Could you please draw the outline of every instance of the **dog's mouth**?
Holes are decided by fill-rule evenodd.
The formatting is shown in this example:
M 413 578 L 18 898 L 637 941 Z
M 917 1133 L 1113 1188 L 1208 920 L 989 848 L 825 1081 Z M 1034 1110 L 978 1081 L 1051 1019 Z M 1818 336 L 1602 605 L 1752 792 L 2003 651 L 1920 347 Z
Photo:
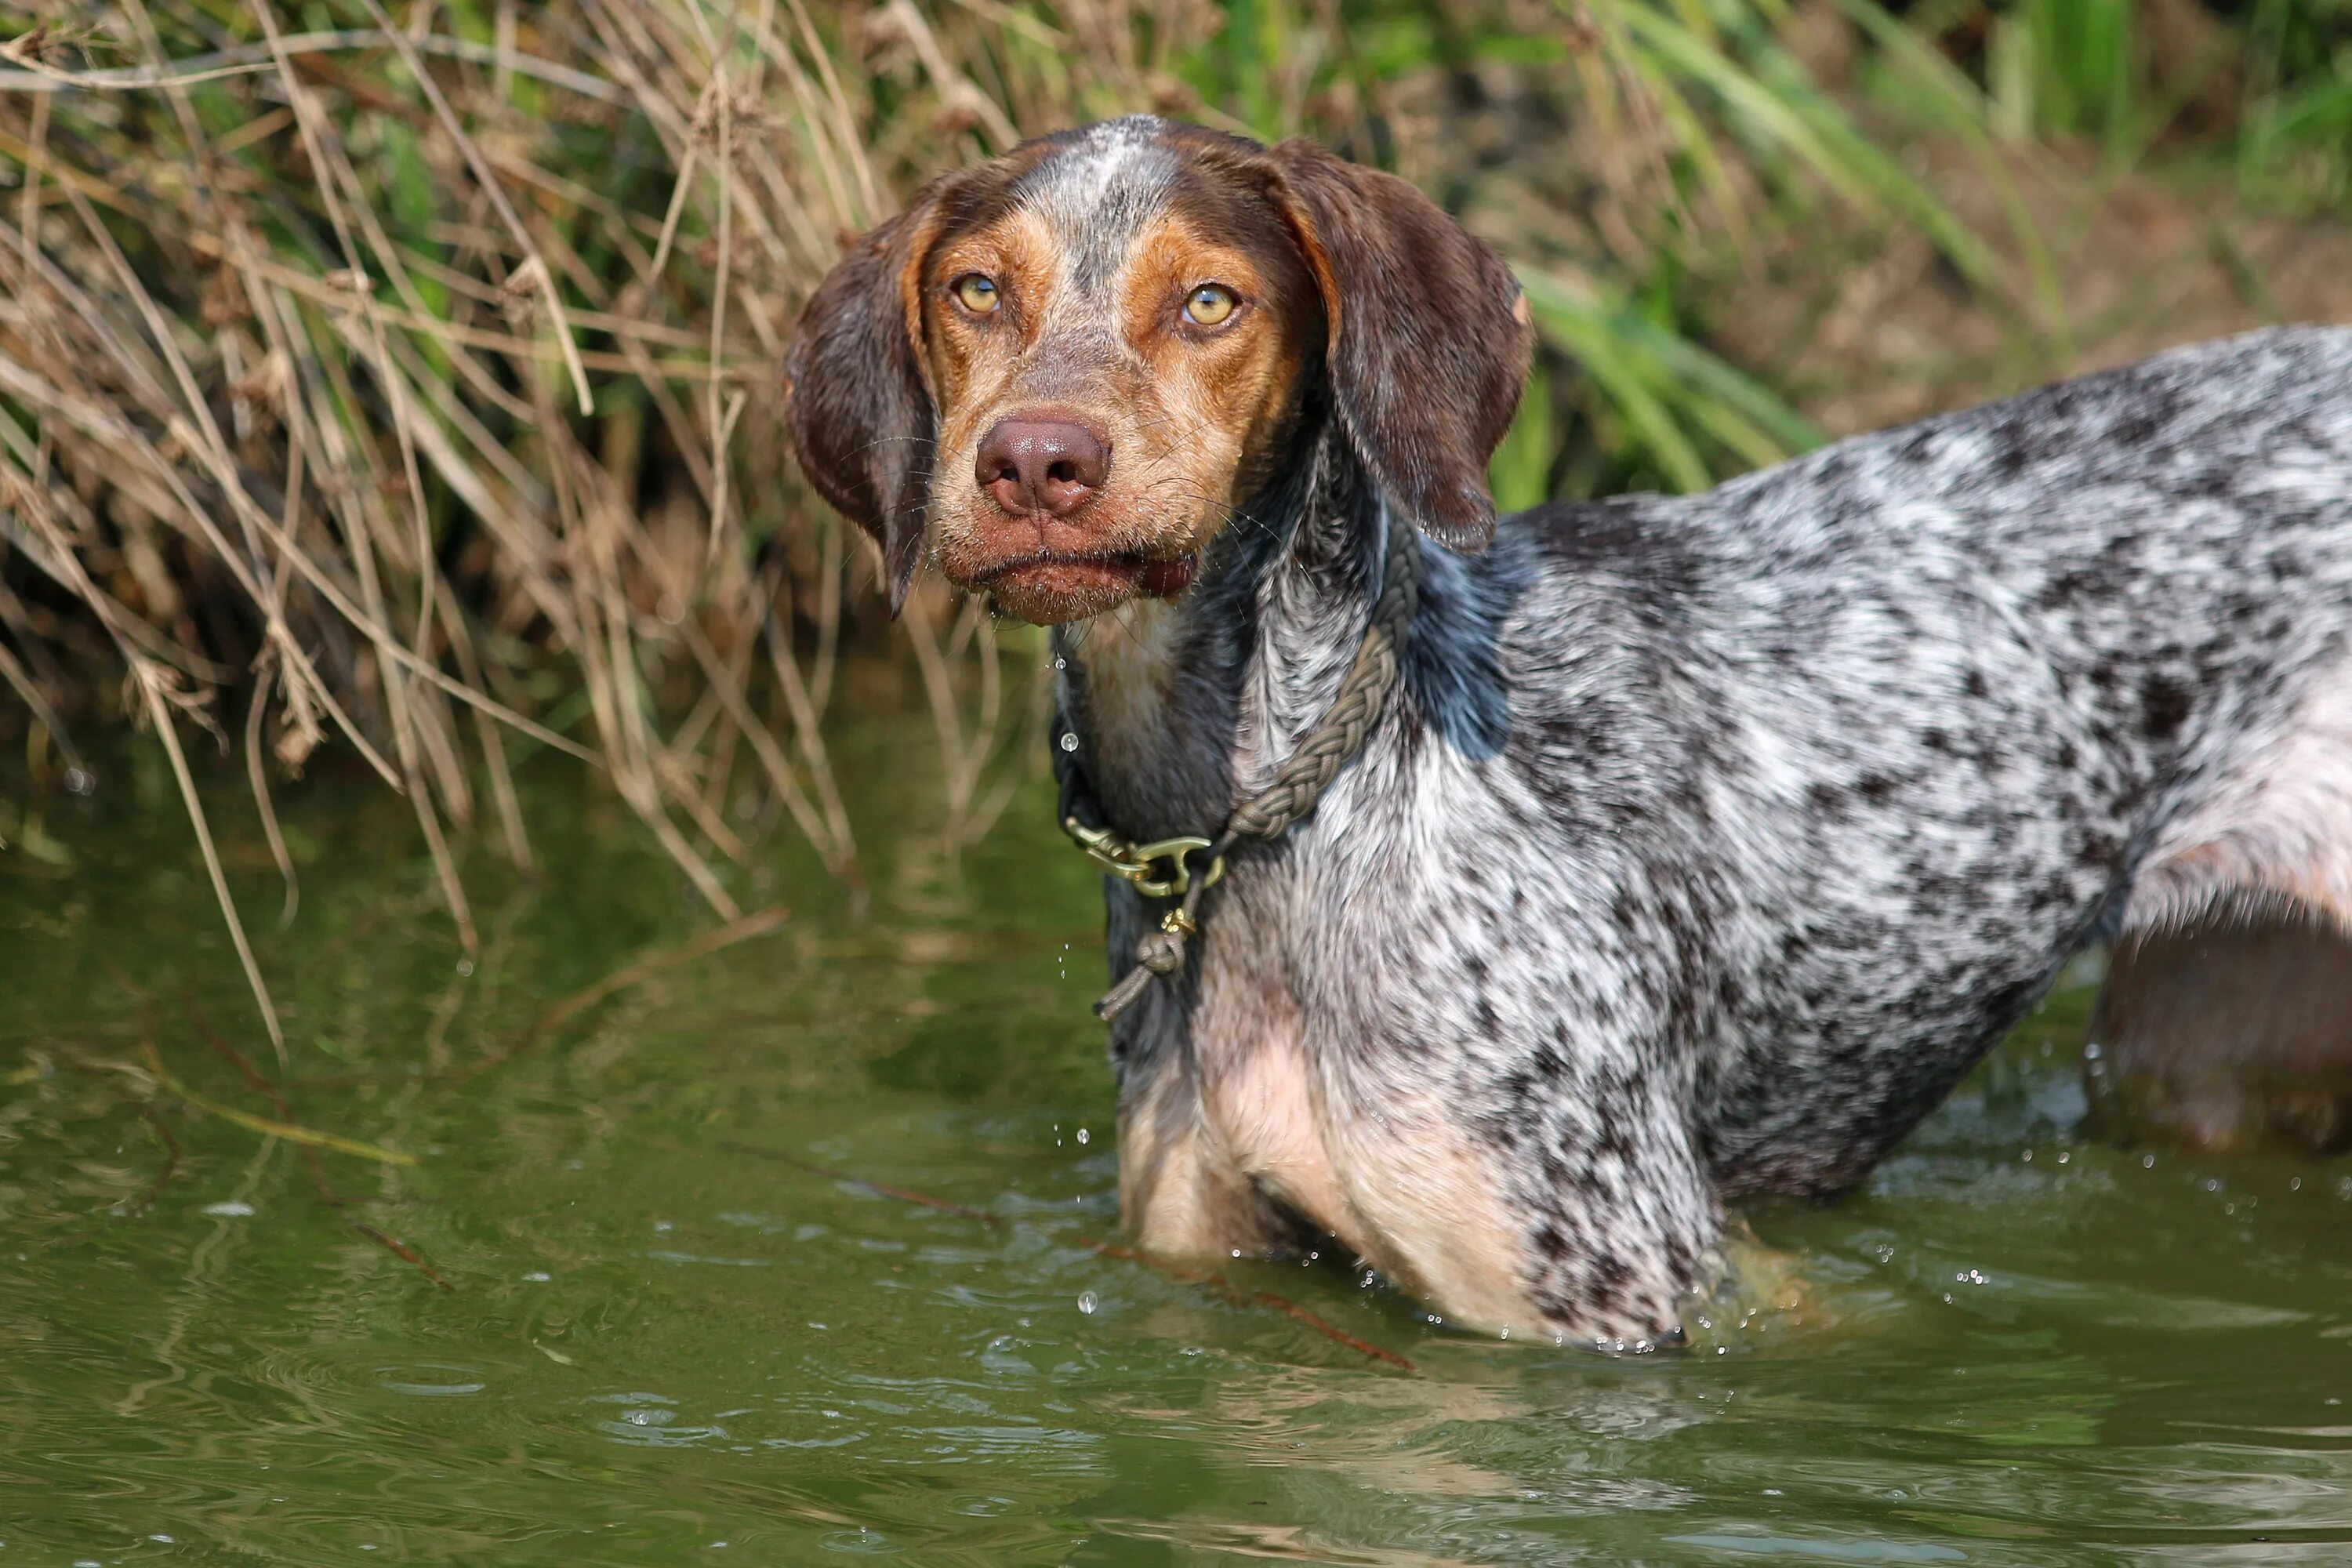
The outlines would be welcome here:
M 1197 572 L 1199 556 L 1195 552 L 1171 558 L 1129 552 L 1098 554 L 1038 552 L 999 563 L 962 585 L 989 596 L 1002 613 L 1039 625 L 1060 624 L 1098 614 L 1136 597 L 1172 598 L 1190 585 Z

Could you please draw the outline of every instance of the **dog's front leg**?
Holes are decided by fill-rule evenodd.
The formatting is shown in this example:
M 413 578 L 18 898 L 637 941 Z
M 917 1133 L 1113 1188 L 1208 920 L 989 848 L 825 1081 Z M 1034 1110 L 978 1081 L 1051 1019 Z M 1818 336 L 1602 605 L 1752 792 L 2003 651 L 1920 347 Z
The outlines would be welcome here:
M 1122 1087 L 1119 1114 L 1119 1200 L 1122 1229 L 1146 1250 L 1170 1257 L 1219 1258 L 1268 1254 L 1294 1238 L 1296 1228 L 1233 1159 L 1203 1111 L 1197 1079 L 1172 1052 L 1130 1072 Z
M 1445 1086 L 1360 1077 L 1338 1096 L 1330 1138 L 1351 1211 L 1360 1221 L 1367 1257 L 1453 1323 L 1486 1332 L 1611 1347 L 1647 1347 L 1677 1340 L 1684 1297 L 1709 1282 L 1721 1222 L 1719 1205 L 1672 1107 L 1643 1105 L 1642 1082 L 1591 1083 L 1591 1100 L 1561 1096 L 1511 1105 L 1509 1088 L 1466 1074 Z

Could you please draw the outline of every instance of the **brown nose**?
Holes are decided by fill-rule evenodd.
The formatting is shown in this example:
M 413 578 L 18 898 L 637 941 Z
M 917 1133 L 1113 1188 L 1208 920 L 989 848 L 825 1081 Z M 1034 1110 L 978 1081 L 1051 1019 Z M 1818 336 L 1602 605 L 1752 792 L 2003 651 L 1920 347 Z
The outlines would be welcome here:
M 979 447 L 974 479 L 1005 512 L 1015 515 L 1042 513 L 1063 518 L 1075 511 L 1100 489 L 1106 479 L 1110 456 L 1108 443 L 1089 426 L 1067 419 L 1013 416 L 1002 420 L 988 432 Z

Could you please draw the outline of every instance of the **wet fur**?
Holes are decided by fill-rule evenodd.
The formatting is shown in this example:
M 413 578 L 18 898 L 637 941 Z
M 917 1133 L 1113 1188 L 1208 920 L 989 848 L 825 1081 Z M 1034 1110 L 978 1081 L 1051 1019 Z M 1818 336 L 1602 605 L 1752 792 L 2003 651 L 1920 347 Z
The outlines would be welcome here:
M 1724 1197 L 1759 1190 L 1828 1194 L 1848 1187 L 1928 1111 L 2093 936 L 2179 920 L 2248 889 L 2352 919 L 2352 330 L 2264 331 L 1828 448 L 1698 496 L 1550 506 L 1504 520 L 1480 554 L 1421 542 L 1422 593 L 1400 698 L 1309 816 L 1276 845 L 1240 853 L 1175 984 L 1153 987 L 1114 1027 L 1126 1218 L 1146 1244 L 1194 1252 L 1270 1247 L 1304 1229 L 1328 1231 L 1466 1325 L 1599 1343 L 1656 1343 L 1715 1265 Z M 1208 542 L 1192 591 L 1057 628 L 1066 708 L 1103 807 L 1134 837 L 1213 830 L 1321 716 L 1362 632 L 1391 527 L 1474 545 L 1483 531 L 1455 462 L 1487 434 L 1382 429 L 1398 399 L 1339 349 L 1303 368 L 1284 457 Z M 1426 376 L 1491 380 L 1508 281 L 1414 353 Z M 1065 142 L 1056 201 L 1121 188 L 1099 163 L 1146 156 L 1133 129 L 1100 144 Z M 1108 947 L 1117 973 L 1163 906 L 1108 882 Z M 1395 304 L 1352 293 L 1339 341 L 1391 331 Z M 1341 466 L 1341 505 L 1305 516 L 1315 452 Z M 1345 221 L 1378 227 L 1377 200 Z

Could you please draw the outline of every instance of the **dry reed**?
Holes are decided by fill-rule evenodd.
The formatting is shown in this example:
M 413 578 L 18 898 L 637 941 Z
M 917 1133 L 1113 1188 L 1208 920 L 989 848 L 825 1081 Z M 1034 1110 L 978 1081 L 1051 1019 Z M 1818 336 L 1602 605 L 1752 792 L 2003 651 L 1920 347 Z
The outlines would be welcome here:
M 295 898 L 269 784 L 335 740 L 410 799 L 461 944 L 476 948 L 460 847 L 484 815 L 518 866 L 532 862 L 514 765 L 541 746 L 598 765 L 714 910 L 740 918 L 725 863 L 748 861 L 760 819 L 779 808 L 839 879 L 859 885 L 858 852 L 823 739 L 860 545 L 782 472 L 774 372 L 800 301 L 849 235 L 879 221 L 911 180 L 1093 108 L 1077 89 L 1150 96 L 1133 20 L 1096 14 L 1085 37 L 981 0 L 931 19 L 904 1 L 856 16 L 790 1 L 422 7 L 402 24 L 372 0 L 351 26 L 299 31 L 271 0 L 238 6 L 128 0 L 71 31 L 28 27 L 0 50 L 0 152 L 19 174 L 0 228 L 0 672 L 58 752 L 68 788 L 95 782 L 66 726 L 77 671 L 103 651 L 126 673 L 125 707 L 163 743 L 272 1044 L 286 1048 L 181 742 L 184 725 L 242 747 L 267 840 Z M 915 645 L 944 742 L 957 834 L 984 829 L 1015 780 L 1008 759 L 1041 717 L 1035 665 L 1011 675 L 985 618 L 923 605 Z M 957 61 L 992 64 L 985 90 Z
M 706 903 L 730 922 L 761 834 L 783 818 L 854 893 L 864 875 L 824 731 L 870 571 L 865 542 L 804 491 L 782 454 L 776 369 L 800 304 L 850 237 L 885 216 L 917 180 L 1055 126 L 1134 110 L 1165 110 L 1265 135 L 1309 132 L 1371 154 L 1430 115 L 1388 97 L 1402 74 L 1376 58 L 1381 26 L 1476 32 L 1507 11 L 1467 3 L 1343 17 L 1337 0 L 1268 0 L 1244 16 L 1208 0 L 891 0 L 853 6 L 809 0 L 420 0 L 399 15 L 372 0 L 108 0 L 61 26 L 0 7 L 0 667 L 68 788 L 93 783 L 67 728 L 96 668 L 123 670 L 123 709 L 164 746 L 257 1006 L 283 1064 L 287 1042 L 223 866 L 182 729 L 238 750 L 292 919 L 298 891 L 270 788 L 333 742 L 408 798 L 461 945 L 478 946 L 461 864 L 478 836 L 533 864 L 516 766 L 547 749 L 600 768 Z M 1742 238 L 1770 149 L 1836 196 L 1927 229 L 1972 277 L 1996 265 L 1775 52 L 1778 6 L 1696 8 L 1665 0 L 1533 0 L 1499 24 L 1550 39 L 1586 127 L 1562 152 L 1591 165 L 1590 226 L 1625 267 L 1695 234 Z M 1572 235 L 1544 231 L 1519 246 L 1542 323 L 1579 365 L 1594 425 L 1675 485 L 1801 446 L 1810 429 L 1759 388 L 1626 305 L 1605 257 L 1579 264 Z M 951 840 L 983 833 L 1035 769 L 1046 694 L 1042 643 L 936 591 L 916 600 L 907 638 L 939 736 Z M 1507 451 L 1506 500 L 1526 503 L 1558 479 L 1542 430 Z

